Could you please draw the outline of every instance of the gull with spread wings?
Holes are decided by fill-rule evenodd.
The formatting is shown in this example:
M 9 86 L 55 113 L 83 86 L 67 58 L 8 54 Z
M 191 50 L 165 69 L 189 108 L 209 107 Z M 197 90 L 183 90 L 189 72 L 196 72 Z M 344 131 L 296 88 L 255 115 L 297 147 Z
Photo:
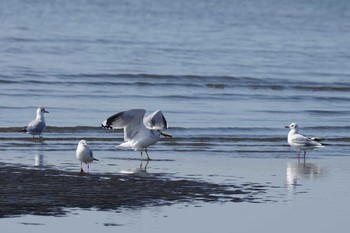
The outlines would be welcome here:
M 161 135 L 168 137 L 172 137 L 172 136 L 161 131 L 168 128 L 167 122 L 162 112 L 158 110 L 149 115 L 150 116 L 145 117 L 146 110 L 142 109 L 134 109 L 126 111 L 120 112 L 110 117 L 102 122 L 102 127 L 109 129 L 124 129 L 124 142 L 118 146 L 134 149 L 136 151 L 141 151 L 141 159 L 143 159 L 143 149 L 147 156 L 147 160 L 150 160 L 147 150 L 148 147 L 154 144 L 159 141 Z

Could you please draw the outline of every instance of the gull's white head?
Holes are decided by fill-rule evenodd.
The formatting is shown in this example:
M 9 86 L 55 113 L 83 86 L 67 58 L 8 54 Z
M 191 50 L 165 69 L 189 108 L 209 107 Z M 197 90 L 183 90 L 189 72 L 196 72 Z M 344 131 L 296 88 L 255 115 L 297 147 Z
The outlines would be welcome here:
M 284 127 L 286 128 L 293 129 L 297 130 L 298 129 L 298 125 L 297 124 L 293 122 L 294 123 L 292 123 L 289 125 Z
M 80 140 L 79 142 L 79 146 L 83 146 L 83 147 L 87 146 L 87 144 L 86 140 Z
M 45 113 L 49 113 L 50 112 L 46 111 L 44 107 L 39 107 L 37 110 L 37 115 L 40 115 Z

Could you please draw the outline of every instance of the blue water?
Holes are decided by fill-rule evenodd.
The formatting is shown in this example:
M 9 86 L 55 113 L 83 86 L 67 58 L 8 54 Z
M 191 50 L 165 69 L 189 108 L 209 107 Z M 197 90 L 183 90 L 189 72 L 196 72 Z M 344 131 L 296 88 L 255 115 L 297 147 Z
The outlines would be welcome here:
M 62 132 L 71 134 L 66 143 L 73 147 L 80 138 L 105 141 L 115 137 L 114 145 L 121 141 L 122 134 L 111 134 L 99 128 L 101 122 L 114 113 L 133 108 L 146 108 L 149 112 L 160 109 L 164 112 L 174 137 L 172 141 L 157 145 L 154 149 L 167 150 L 203 150 L 227 152 L 239 151 L 263 154 L 267 151 L 282 154 L 288 151 L 285 138 L 288 131 L 282 127 L 292 122 L 297 122 L 307 135 L 328 138 L 336 148 L 323 153 L 329 156 L 333 152 L 340 154 L 348 150 L 350 83 L 349 50 L 350 14 L 348 1 L 289 1 L 92 1 L 19 1 L 1 2 L 0 65 L 0 126 L 5 138 L 23 140 L 29 137 L 14 132 L 28 124 L 35 116 L 35 109 L 39 106 L 45 106 L 51 113 L 46 116 L 48 127 L 45 137 L 55 142 L 65 137 Z M 3 147 L 12 148 L 6 139 Z M 81 132 L 81 126 L 93 127 Z
M 198 1 L 95 1 L 79 0 L 72 2 L 67 0 L 59 1 L 14 1 L 10 2 L 2 1 L 0 6 L 1 28 L 1 67 L 3 78 L 16 77 L 59 78 L 64 75 L 141 74 L 178 75 L 220 75 L 254 77 L 265 79 L 274 78 L 301 80 L 343 81 L 349 77 L 349 67 L 347 63 L 349 47 L 349 1 L 332 1 L 328 0 L 316 1 Z
M 92 171 L 104 172 L 119 171 L 131 164 L 137 168 L 140 162 L 128 159 L 139 159 L 139 152 L 118 150 L 114 147 L 123 141 L 122 131 L 112 132 L 100 128 L 101 122 L 115 113 L 134 108 L 145 108 L 150 113 L 158 109 L 162 110 L 169 123 L 168 133 L 173 134 L 174 139 L 163 139 L 149 150 L 151 159 L 165 160 L 150 165 L 151 171 L 172 172 L 183 165 L 181 161 L 203 155 L 209 165 L 213 159 L 252 158 L 257 159 L 294 158 L 296 154 L 288 145 L 286 139 L 288 130 L 283 127 L 293 122 L 299 123 L 301 134 L 326 138 L 329 145 L 324 149 L 310 152 L 307 158 L 314 159 L 331 158 L 335 156 L 347 157 L 349 149 L 350 112 L 349 108 L 350 94 L 350 2 L 339 0 L 299 1 L 255 0 L 243 1 L 155 0 L 123 1 L 104 0 L 98 1 L 80 0 L 24 1 L 0 1 L 0 162 L 18 163 L 29 165 L 45 165 L 68 170 L 78 170 L 79 165 L 75 158 L 76 145 L 81 138 L 85 138 L 92 147 L 100 162 L 91 166 Z M 16 132 L 33 120 L 37 106 L 44 106 L 50 113 L 46 115 L 47 127 L 43 142 L 33 142 L 30 135 Z M 180 176 L 190 174 L 190 167 L 184 172 L 178 171 Z

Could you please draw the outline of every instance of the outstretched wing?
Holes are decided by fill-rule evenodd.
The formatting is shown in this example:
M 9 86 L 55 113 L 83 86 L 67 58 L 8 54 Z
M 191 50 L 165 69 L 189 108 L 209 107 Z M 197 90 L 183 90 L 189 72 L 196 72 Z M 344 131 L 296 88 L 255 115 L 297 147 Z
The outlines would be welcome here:
M 132 109 L 132 110 L 120 112 L 113 115 L 102 122 L 102 127 L 110 129 L 121 129 L 125 127 L 130 123 L 133 122 L 142 121 L 143 117 L 144 117 L 145 111 L 144 109 Z
M 132 139 L 135 135 L 145 129 L 145 127 L 143 124 L 143 119 L 145 114 L 145 110 L 143 109 L 132 109 L 132 110 L 120 112 L 110 117 L 103 122 L 102 123 L 102 127 L 110 129 L 120 129 L 124 128 L 124 141 L 128 141 Z
M 164 116 L 161 111 L 162 110 L 158 110 L 149 115 L 150 116 L 145 117 L 143 121 L 145 126 L 150 129 L 157 130 L 167 129 L 168 127 L 167 122 Z

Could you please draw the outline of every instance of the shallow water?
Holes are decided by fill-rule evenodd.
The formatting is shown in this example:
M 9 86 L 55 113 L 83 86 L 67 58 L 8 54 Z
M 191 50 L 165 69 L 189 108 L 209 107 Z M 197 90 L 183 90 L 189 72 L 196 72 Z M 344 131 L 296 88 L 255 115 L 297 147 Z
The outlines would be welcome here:
M 261 204 L 235 203 L 196 204 L 121 210 L 117 213 L 79 210 L 65 218 L 28 216 L 1 220 L 1 224 L 16 232 L 23 228 L 27 231 L 53 231 L 56 224 L 66 223 L 71 227 L 80 227 L 87 220 L 98 218 L 89 225 L 90 229 L 122 229 L 128 232 L 140 231 L 140 227 L 157 232 L 183 227 L 202 232 L 218 229 L 228 232 L 232 226 L 231 219 L 236 219 L 237 230 L 254 232 L 264 229 L 275 232 L 299 230 L 301 225 L 324 232 L 330 227 L 343 231 L 349 227 L 342 216 L 350 216 L 342 203 L 346 202 L 349 155 L 349 127 L 350 73 L 349 58 L 350 6 L 348 1 L 238 1 L 98 1 L 26 1 L 16 0 L 0 2 L 0 97 L 0 162 L 42 169 L 48 168 L 71 172 L 79 171 L 79 164 L 75 157 L 75 151 L 78 141 L 83 138 L 90 144 L 99 162 L 91 164 L 89 172 L 114 174 L 139 172 L 160 173 L 173 178 L 178 177 L 216 183 L 232 183 L 241 184 L 253 182 L 284 188 L 269 189 L 265 196 L 274 202 Z M 140 164 L 138 152 L 116 149 L 123 137 L 122 131 L 110 131 L 100 128 L 101 122 L 112 114 L 132 108 L 146 108 L 149 113 L 160 108 L 167 118 L 172 139 L 163 139 L 148 150 L 153 161 L 146 165 Z M 288 130 L 282 127 L 292 122 L 299 123 L 301 133 L 326 138 L 327 148 L 308 153 L 306 163 L 297 164 L 296 153 L 286 143 Z M 50 113 L 45 116 L 48 126 L 41 141 L 33 141 L 30 135 L 17 132 L 34 118 L 37 106 L 44 106 Z M 215 224 L 200 224 L 214 220 Z M 264 216 L 253 225 L 249 223 Z M 176 225 L 180 221 L 185 221 L 184 225 Z
M 299 162 L 294 158 L 288 159 L 234 158 L 230 159 L 219 157 L 214 160 L 208 156 L 197 154 L 186 155 L 188 156 L 178 157 L 175 163 L 181 165 L 177 166 L 170 162 L 163 164 L 155 161 L 150 165 L 148 172 L 158 172 L 157 167 L 167 167 L 170 171 L 175 171 L 192 179 L 203 179 L 208 181 L 240 184 L 254 182 L 267 185 L 275 188 L 267 188 L 267 192 L 261 196 L 271 201 L 259 203 L 235 202 L 219 202 L 209 203 L 198 201 L 191 203 L 181 203 L 168 206 L 161 206 L 127 209 L 118 209 L 109 212 L 75 209 L 69 211 L 72 212 L 65 217 L 28 216 L 13 218 L 1 219 L 0 223 L 7 232 L 15 232 L 26 228 L 30 232 L 51 230 L 57 232 L 62 230 L 56 227 L 63 224 L 68 229 L 79 229 L 89 232 L 93 232 L 97 230 L 110 231 L 120 230 L 128 232 L 137 232 L 144 230 L 158 232 L 176 232 L 187 229 L 196 232 L 211 232 L 218 229 L 223 232 L 231 232 L 235 230 L 242 232 L 259 232 L 263 229 L 273 232 L 291 232 L 309 230 L 315 230 L 319 232 L 326 232 L 330 230 L 345 231 L 348 227 L 347 217 L 349 213 L 348 207 L 348 197 L 350 188 L 348 184 L 349 175 L 347 167 L 350 161 L 348 157 L 334 157 L 316 158 L 303 162 Z M 192 164 L 187 163 L 190 159 Z

